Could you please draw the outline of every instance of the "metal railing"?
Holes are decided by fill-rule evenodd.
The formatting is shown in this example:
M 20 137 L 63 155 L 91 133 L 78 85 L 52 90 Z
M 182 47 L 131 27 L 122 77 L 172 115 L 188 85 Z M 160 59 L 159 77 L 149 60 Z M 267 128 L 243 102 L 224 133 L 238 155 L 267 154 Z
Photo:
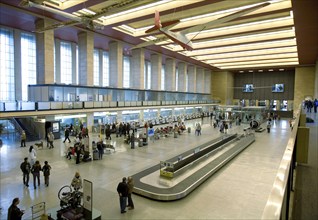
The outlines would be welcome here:
M 293 172 L 295 168 L 296 158 L 295 153 L 296 155 L 296 139 L 301 110 L 301 106 L 299 106 L 297 113 L 295 113 L 296 117 L 291 135 L 288 142 L 274 181 L 273 187 L 268 198 L 267 202 L 263 211 L 262 218 L 260 219 L 289 219 L 289 213 L 290 203 L 289 205 L 291 191 L 293 191 Z
M 0 112 L 8 112 L 31 111 L 57 110 L 83 109 L 102 108 L 138 107 L 151 106 L 159 106 L 180 105 L 203 104 L 217 104 L 217 101 L 209 100 L 197 100 L 193 101 L 187 100 L 189 101 L 124 101 L 90 101 L 60 102 L 0 102 Z

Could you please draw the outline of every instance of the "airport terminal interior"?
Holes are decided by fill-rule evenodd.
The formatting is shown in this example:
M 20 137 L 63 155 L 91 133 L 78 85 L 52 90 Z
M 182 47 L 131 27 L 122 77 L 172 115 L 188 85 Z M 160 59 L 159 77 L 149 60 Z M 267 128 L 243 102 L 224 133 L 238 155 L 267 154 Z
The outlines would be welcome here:
M 318 31 L 318 0 L 280 0 L 193 0 L 189 1 L 169 0 L 0 0 L 0 210 L 0 219 L 60 219 L 69 220 L 86 219 L 318 219 L 318 214 Z M 20 166 L 25 157 L 32 165 L 37 159 L 43 167 L 45 160 L 51 166 L 49 182 L 45 182 L 44 172 L 40 172 L 40 184 L 34 184 L 32 171 L 28 184 L 24 184 Z M 133 179 L 132 198 L 134 205 L 128 204 L 117 190 L 124 177 Z M 11 206 L 15 197 L 20 199 L 18 206 L 23 212 L 22 218 L 14 218 Z M 82 180 L 81 188 L 73 183 L 77 172 Z M 29 152 L 31 146 L 35 149 Z

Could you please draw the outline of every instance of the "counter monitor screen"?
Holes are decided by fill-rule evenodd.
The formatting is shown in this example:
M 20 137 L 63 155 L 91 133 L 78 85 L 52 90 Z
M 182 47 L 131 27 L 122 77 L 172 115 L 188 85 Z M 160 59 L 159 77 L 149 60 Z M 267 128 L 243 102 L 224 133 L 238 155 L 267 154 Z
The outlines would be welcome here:
M 254 89 L 253 84 L 247 84 L 243 85 L 243 92 L 253 92 Z
M 272 87 L 272 92 L 275 93 L 284 92 L 284 84 L 274 84 Z

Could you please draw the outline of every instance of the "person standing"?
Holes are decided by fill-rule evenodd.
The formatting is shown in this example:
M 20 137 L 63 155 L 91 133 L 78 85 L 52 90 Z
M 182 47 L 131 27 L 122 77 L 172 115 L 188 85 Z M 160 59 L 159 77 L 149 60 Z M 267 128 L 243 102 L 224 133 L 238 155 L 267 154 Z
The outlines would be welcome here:
M 131 149 L 134 149 L 135 147 L 135 135 L 133 130 L 130 141 L 131 147 Z
M 23 174 L 23 183 L 26 187 L 30 186 L 28 185 L 29 181 L 29 175 L 31 170 L 31 166 L 29 162 L 28 163 L 28 159 L 26 156 L 24 159 L 24 162 L 21 163 L 20 168 L 22 170 Z
M 20 202 L 19 198 L 14 198 L 11 205 L 8 210 L 8 214 L 7 219 L 10 220 L 21 220 L 24 213 L 24 210 L 20 210 L 18 207 L 18 205 Z
M 53 141 L 54 143 L 54 136 L 53 132 L 49 132 L 48 135 L 48 140 L 50 147 L 49 145 L 49 149 L 54 148 Z
M 66 128 L 64 133 L 65 137 L 64 141 L 63 142 L 64 144 L 66 140 L 68 140 L 70 144 L 71 142 L 71 140 L 69 138 L 70 132 L 68 128 Z
M 128 193 L 128 186 L 126 182 L 126 177 L 123 177 L 122 182 L 119 183 L 117 187 L 117 191 L 119 195 L 120 205 L 121 213 L 125 213 L 126 212 L 125 208 L 126 209 Z
M 33 166 L 32 167 L 31 171 L 33 175 L 33 179 L 34 189 L 36 189 L 36 178 L 38 181 L 38 186 L 40 186 L 40 172 L 42 169 L 39 161 L 37 160 Z
M 97 147 L 99 155 L 99 159 L 101 160 L 103 156 L 104 153 L 103 142 L 101 139 L 98 143 L 97 141 Z
M 134 188 L 134 184 L 133 179 L 132 177 L 128 177 L 128 183 L 127 181 L 128 189 L 128 206 L 129 208 L 127 209 L 131 210 L 134 209 L 134 204 L 132 198 L 132 193 Z
M 26 147 L 26 134 L 24 130 L 22 130 L 21 139 L 21 146 L 19 147 Z
M 267 126 L 267 133 L 270 133 L 271 123 L 270 119 L 269 121 L 268 119 Z
M 51 167 L 48 163 L 48 161 L 46 161 L 45 160 L 44 165 L 42 168 L 43 173 L 44 177 L 44 182 L 47 187 L 49 186 L 49 179 Z
M 36 159 L 37 153 L 36 155 L 36 151 L 32 145 L 31 145 L 29 149 L 29 160 L 32 168 L 33 164 L 34 165 Z

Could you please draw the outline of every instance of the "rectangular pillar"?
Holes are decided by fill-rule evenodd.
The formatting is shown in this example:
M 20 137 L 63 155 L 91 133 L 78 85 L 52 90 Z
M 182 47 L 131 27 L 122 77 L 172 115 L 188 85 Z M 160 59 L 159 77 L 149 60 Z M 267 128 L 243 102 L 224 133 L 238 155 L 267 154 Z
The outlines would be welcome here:
M 204 93 L 204 73 L 202 68 L 197 67 L 196 70 L 196 92 L 199 93 Z
M 196 92 L 196 67 L 192 65 L 189 65 L 188 68 L 188 92 Z
M 162 62 L 162 55 L 160 54 L 151 54 L 151 74 L 152 78 L 151 83 L 151 89 L 154 90 L 161 90 L 161 80 Z
M 53 30 L 49 30 L 42 33 L 36 33 L 36 48 L 37 52 L 36 56 L 37 64 L 37 83 L 40 84 L 53 84 L 54 82 L 54 32 Z M 50 22 L 44 19 L 38 19 L 35 23 L 36 29 L 41 29 L 52 24 L 52 22 Z
M 123 86 L 123 46 L 121 42 L 113 41 L 112 40 L 109 44 L 109 62 L 110 70 L 109 85 L 112 87 L 122 88 Z
M 98 50 L 99 54 L 99 86 L 101 86 L 102 88 L 103 84 L 103 79 L 104 81 L 103 72 L 103 50 L 100 49 Z
M 60 39 L 55 39 L 55 82 L 57 83 L 61 83 L 61 60 Z
M 212 94 L 211 93 L 211 70 L 205 69 L 204 72 L 204 83 L 205 81 L 204 89 L 204 93 Z
M 80 32 L 78 35 L 79 58 L 79 84 L 81 85 L 85 85 L 92 86 L 94 81 L 93 80 L 94 68 L 93 70 L 94 62 L 94 34 L 90 32 Z
M 145 79 L 144 80 L 145 62 L 144 49 L 142 48 L 138 48 L 140 49 L 136 49 L 132 50 L 132 60 L 131 64 L 130 81 L 131 88 L 140 89 L 145 89 L 144 85 Z
M 14 70 L 15 78 L 14 76 L 15 84 L 15 99 L 19 101 L 22 100 L 22 86 L 21 88 L 22 82 L 22 78 L 21 59 L 21 31 L 17 29 L 15 29 L 14 32 Z
M 166 61 L 165 67 L 165 71 L 166 75 L 165 76 L 165 87 L 167 91 L 176 91 L 176 68 L 175 59 L 171 58 L 167 58 Z
M 184 62 L 178 62 L 178 91 L 182 92 L 186 92 L 186 80 L 187 68 L 187 64 Z

